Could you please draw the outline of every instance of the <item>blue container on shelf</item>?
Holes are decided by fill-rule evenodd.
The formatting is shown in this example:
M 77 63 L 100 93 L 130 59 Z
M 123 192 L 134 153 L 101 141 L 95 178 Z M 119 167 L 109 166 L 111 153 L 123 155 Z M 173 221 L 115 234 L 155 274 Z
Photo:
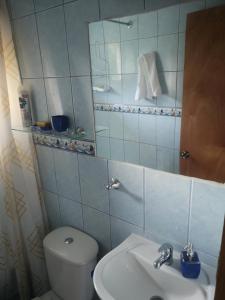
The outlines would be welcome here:
M 192 244 L 189 243 L 184 249 L 181 253 L 181 258 L 180 263 L 182 275 L 186 278 L 197 279 L 199 276 L 201 269 L 201 265 L 197 252 L 193 251 L 193 247 Z
M 52 128 L 56 131 L 58 132 L 62 132 L 66 131 L 69 127 L 69 118 L 67 116 L 63 115 L 55 115 L 57 116 L 52 116 L 51 119 Z

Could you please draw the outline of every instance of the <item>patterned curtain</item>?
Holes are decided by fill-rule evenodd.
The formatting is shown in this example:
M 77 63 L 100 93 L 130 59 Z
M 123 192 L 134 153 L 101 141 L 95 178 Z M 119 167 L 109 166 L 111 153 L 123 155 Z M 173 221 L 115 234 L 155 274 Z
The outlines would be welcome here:
M 48 288 L 48 283 L 43 250 L 42 242 L 47 230 L 44 206 L 40 188 L 34 147 L 31 134 L 22 132 L 11 131 L 11 127 L 21 127 L 21 122 L 18 98 L 18 88 L 21 84 L 20 76 L 13 42 L 9 18 L 7 12 L 5 0 L 1 0 L 0 3 L 0 300 L 14 299 L 29 300 L 34 296 L 38 296 L 45 292 Z

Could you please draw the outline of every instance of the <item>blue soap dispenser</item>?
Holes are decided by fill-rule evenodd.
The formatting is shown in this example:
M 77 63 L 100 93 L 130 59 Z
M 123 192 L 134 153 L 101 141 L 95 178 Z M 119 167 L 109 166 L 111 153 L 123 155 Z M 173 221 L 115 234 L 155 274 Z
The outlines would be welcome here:
M 193 246 L 189 241 L 188 245 L 185 246 L 183 251 L 181 253 L 181 271 L 183 276 L 187 278 L 197 279 L 198 278 L 200 273 L 201 267 L 200 261 L 198 255 L 196 251 L 193 251 Z

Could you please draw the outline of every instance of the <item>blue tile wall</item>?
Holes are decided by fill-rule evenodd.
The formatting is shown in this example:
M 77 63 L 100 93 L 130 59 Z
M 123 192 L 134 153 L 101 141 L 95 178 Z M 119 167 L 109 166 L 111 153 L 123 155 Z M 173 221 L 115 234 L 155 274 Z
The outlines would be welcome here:
M 43 10 L 59 5 L 63 3 L 63 0 L 34 0 L 35 10 L 37 12 Z
M 36 23 L 35 16 L 31 15 L 26 17 L 17 19 L 13 21 L 13 25 L 15 36 L 16 47 L 20 68 L 21 74 L 23 78 L 38 78 L 43 77 L 42 67 L 41 60 L 41 54 L 40 54 Z
M 39 36 L 40 44 L 44 75 L 46 77 L 60 77 L 69 76 L 69 72 L 68 53 L 67 49 L 66 36 L 64 16 L 64 11 L 62 6 L 58 6 L 60 7 L 53 8 L 37 14 L 37 21 Z
M 172 243 L 176 249 L 181 249 L 188 241 L 192 242 L 199 253 L 202 261 L 216 267 L 219 251 L 225 212 L 225 185 L 203 180 L 178 175 L 138 166 L 129 163 L 109 160 L 71 153 L 56 149 L 53 150 L 44 146 L 37 146 L 38 159 L 45 199 L 46 207 L 51 229 L 65 225 L 69 225 L 84 231 L 94 237 L 99 243 L 101 256 L 122 242 L 131 232 L 143 235 L 154 240 L 159 243 L 168 242 Z M 113 176 L 119 179 L 121 183 L 120 189 L 107 191 L 105 187 Z M 77 196 L 81 190 L 81 199 Z
M 85 231 L 96 238 L 100 245 L 101 253 L 105 253 L 117 245 L 132 232 L 149 236 L 160 242 L 169 241 L 180 246 L 189 239 L 194 242 L 202 260 L 216 267 L 225 208 L 225 186 L 220 184 L 183 177 L 132 165 L 124 162 L 115 162 L 104 159 L 91 158 L 41 146 L 37 146 L 38 161 L 48 218 L 52 229 L 65 225 L 70 225 Z M 43 119 L 49 117 L 45 83 L 49 76 L 67 78 L 78 77 L 73 92 L 73 106 L 81 100 L 76 100 L 86 85 L 90 88 L 89 80 L 90 72 L 90 59 L 87 23 L 108 17 L 118 17 L 130 14 L 136 14 L 147 10 L 156 9 L 178 4 L 178 0 L 144 0 L 123 1 L 117 0 L 84 0 L 70 1 L 50 0 L 46 1 L 36 0 L 10 0 L 14 34 L 21 73 L 22 77 L 31 88 L 35 105 L 35 112 L 37 119 Z M 135 140 L 124 144 L 125 158 L 129 161 L 145 160 L 149 161 L 153 156 L 158 157 L 152 160 L 159 168 L 169 154 L 170 158 L 166 169 L 172 168 L 172 162 L 177 152 L 171 153 L 158 145 L 150 150 L 145 148 L 147 144 L 140 144 L 138 156 L 132 150 L 136 144 Z M 151 24 L 148 24 L 150 18 L 139 20 L 139 25 L 145 27 L 147 23 L 151 30 L 144 32 L 139 45 L 139 54 L 148 49 L 153 51 L 157 44 L 155 37 L 158 26 L 158 15 L 154 10 L 151 14 Z M 184 38 L 184 23 L 180 22 L 178 27 L 179 35 L 175 42 L 178 46 L 177 81 L 182 82 L 183 61 L 182 50 Z M 98 145 L 97 152 L 103 156 L 107 153 L 110 159 L 110 129 L 108 136 L 97 135 Z M 205 2 L 207 7 L 224 4 L 224 0 L 213 1 L 208 0 L 186 5 L 180 13 L 185 17 L 188 11 L 199 9 Z M 122 183 L 122 189 L 116 193 L 106 192 L 104 187 L 111 176 L 117 176 Z M 160 31 L 165 32 L 165 19 L 170 25 L 167 29 L 172 33 L 177 20 L 171 20 L 169 11 L 164 11 L 160 17 Z M 112 77 L 114 93 L 108 101 L 112 103 L 122 96 L 122 86 L 118 77 Z M 45 42 L 46 34 L 50 34 L 53 29 L 56 16 L 59 16 L 59 29 L 60 41 L 52 37 L 52 45 Z M 87 118 L 80 118 L 79 125 L 93 132 L 93 120 L 87 125 Z M 166 52 L 161 66 L 171 72 L 177 62 L 167 63 Z M 180 108 L 182 91 L 181 84 L 178 83 L 176 105 Z M 156 216 L 165 215 L 163 204 L 171 206 L 161 225 Z M 85 97 L 89 117 L 92 110 L 92 102 L 89 96 Z M 43 26 L 44 22 L 50 26 L 48 32 L 37 26 L 37 20 L 41 20 Z M 109 22 L 103 22 L 104 30 L 108 37 L 111 31 Z M 118 30 L 110 38 L 114 44 L 118 42 Z M 54 44 L 52 59 L 48 61 L 49 51 L 46 47 L 50 47 Z M 49 20 L 42 20 L 44 15 L 50 15 Z M 87 77 L 85 83 L 80 80 L 83 76 Z M 176 132 L 174 144 L 178 144 Z M 53 60 L 56 66 L 50 65 Z M 55 161 L 58 156 L 61 162 Z M 132 134 L 132 140 L 137 137 Z M 69 83 L 71 91 L 73 86 Z M 117 134 L 116 128 L 113 132 Z M 169 230 L 165 231 L 168 225 Z
M 34 5 L 33 0 L 19 0 L 21 1 L 15 0 L 10 0 L 11 12 L 13 18 L 16 18 L 21 17 L 26 15 L 31 14 L 34 12 Z

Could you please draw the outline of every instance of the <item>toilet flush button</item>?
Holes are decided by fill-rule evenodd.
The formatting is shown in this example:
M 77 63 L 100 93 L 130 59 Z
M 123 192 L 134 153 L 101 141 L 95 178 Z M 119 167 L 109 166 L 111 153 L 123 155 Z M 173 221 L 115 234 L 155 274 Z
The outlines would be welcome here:
M 66 244 L 72 244 L 74 241 L 75 240 L 71 237 L 69 237 L 65 239 L 64 242 Z

